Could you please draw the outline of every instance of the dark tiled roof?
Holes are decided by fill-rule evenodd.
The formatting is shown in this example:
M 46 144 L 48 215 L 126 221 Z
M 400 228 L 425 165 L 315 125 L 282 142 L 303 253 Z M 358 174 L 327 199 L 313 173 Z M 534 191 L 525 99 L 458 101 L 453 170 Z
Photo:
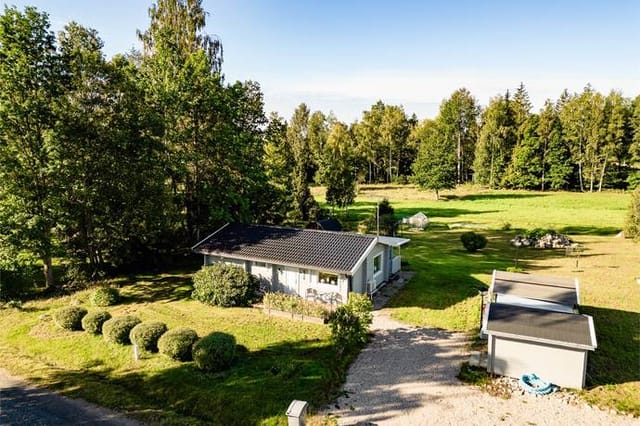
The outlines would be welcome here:
M 242 259 L 264 261 L 272 263 L 306 267 L 341 273 L 348 273 L 352 270 L 374 241 L 376 237 L 342 232 L 320 231 L 316 230 L 232 223 L 225 226 L 193 248 L 196 252 L 204 254 L 225 256 Z
M 519 337 L 525 340 L 542 340 L 556 343 L 563 346 L 574 346 L 596 348 L 595 336 L 591 336 L 590 316 L 553 312 L 545 310 L 521 307 L 497 303 L 491 303 L 488 317 L 487 334 L 506 334 Z
M 493 292 L 495 293 L 521 297 L 566 305 L 572 307 L 578 305 L 578 296 L 576 284 L 574 279 L 517 273 L 512 273 L 500 271 L 496 271 L 493 282 Z

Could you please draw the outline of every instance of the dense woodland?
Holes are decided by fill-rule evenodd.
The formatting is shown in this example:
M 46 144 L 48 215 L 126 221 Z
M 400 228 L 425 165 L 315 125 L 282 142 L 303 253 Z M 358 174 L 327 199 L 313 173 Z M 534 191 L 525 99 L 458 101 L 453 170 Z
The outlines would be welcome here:
M 420 121 L 400 106 L 376 102 L 356 123 L 342 123 L 330 113 L 312 111 L 302 102 L 289 119 L 264 111 L 263 96 L 258 82 L 227 82 L 223 73 L 223 49 L 219 40 L 204 33 L 206 14 L 199 0 L 159 0 L 149 8 L 149 27 L 138 33 L 142 48 L 107 59 L 102 51 L 103 44 L 96 31 L 71 21 L 57 36 L 51 32 L 47 13 L 30 8 L 5 7 L 0 18 L 0 285 L 5 289 L 32 265 L 43 265 L 46 285 L 97 278 L 133 265 L 159 265 L 226 221 L 273 223 L 301 223 L 323 214 L 310 192 L 310 184 L 326 185 L 326 202 L 339 209 L 354 203 L 357 183 L 414 183 L 436 192 L 469 182 L 493 188 L 590 191 L 637 186 L 640 179 L 640 96 L 630 99 L 615 91 L 603 95 L 587 85 L 581 93 L 564 92 L 534 113 L 524 85 L 497 95 L 483 108 L 467 89 L 459 89 L 442 102 L 437 118 Z M 54 277 L 54 264 L 64 265 L 64 277 Z

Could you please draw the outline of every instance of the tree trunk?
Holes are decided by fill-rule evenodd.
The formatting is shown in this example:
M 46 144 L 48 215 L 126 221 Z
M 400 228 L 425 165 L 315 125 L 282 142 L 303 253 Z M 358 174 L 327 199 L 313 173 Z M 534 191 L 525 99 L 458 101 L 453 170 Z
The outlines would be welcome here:
M 461 183 L 462 161 L 462 150 L 461 137 L 460 132 L 458 132 L 457 139 L 457 184 Z
M 437 202 L 439 199 L 439 193 L 438 189 L 435 189 L 435 194 Z
M 579 161 L 578 163 L 579 177 L 579 183 L 580 191 L 583 192 L 584 192 L 584 188 L 582 172 L 582 161 Z
M 607 158 L 605 158 L 602 168 L 599 183 L 598 188 L 598 192 L 602 192 L 603 182 L 607 165 Z
M 54 277 L 52 265 L 52 258 L 48 257 L 43 259 L 42 258 L 44 266 L 43 267 L 43 271 L 45 279 L 45 284 L 47 288 L 52 287 L 54 284 Z

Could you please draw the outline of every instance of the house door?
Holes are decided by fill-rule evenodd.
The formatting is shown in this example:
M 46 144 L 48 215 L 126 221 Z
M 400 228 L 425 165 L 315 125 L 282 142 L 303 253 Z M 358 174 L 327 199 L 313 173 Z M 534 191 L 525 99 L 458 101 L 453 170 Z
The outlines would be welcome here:
M 288 294 L 298 294 L 298 268 L 282 267 L 277 267 L 277 276 L 281 291 Z

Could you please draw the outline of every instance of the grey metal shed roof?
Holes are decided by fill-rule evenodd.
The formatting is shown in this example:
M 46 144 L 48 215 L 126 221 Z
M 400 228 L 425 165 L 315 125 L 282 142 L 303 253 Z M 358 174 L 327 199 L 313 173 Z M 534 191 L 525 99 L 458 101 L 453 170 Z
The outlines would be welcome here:
M 239 259 L 261 261 L 278 264 L 305 267 L 350 275 L 367 253 L 375 244 L 377 238 L 352 233 L 257 225 L 229 223 L 192 248 L 195 252 L 210 255 L 216 255 Z
M 569 347 L 593 350 L 598 346 L 591 316 L 557 312 L 496 303 L 490 303 L 488 318 L 486 330 L 488 335 L 493 335 L 553 344 Z
M 575 279 L 567 278 L 506 272 L 502 271 L 494 271 L 492 286 L 492 291 L 495 293 L 515 296 L 561 304 L 573 307 L 579 304 L 578 284 Z

